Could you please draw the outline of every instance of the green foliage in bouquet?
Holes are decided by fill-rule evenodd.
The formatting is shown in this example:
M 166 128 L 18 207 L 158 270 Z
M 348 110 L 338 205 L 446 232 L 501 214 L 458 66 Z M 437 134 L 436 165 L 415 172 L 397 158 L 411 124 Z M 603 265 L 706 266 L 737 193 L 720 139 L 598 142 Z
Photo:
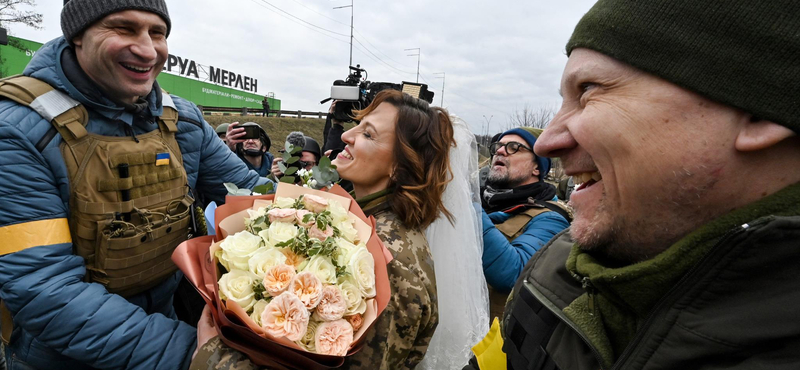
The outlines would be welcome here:
M 317 190 L 325 188 L 329 188 L 341 180 L 335 166 L 328 157 L 323 156 L 317 165 L 308 170 L 288 166 L 299 161 L 301 157 L 302 148 L 294 146 L 287 141 L 285 144 L 284 161 L 277 164 L 284 175 L 279 181 L 283 183 L 296 183 L 299 177 L 303 185 Z
M 223 184 L 228 192 L 228 195 L 235 196 L 243 196 L 273 194 L 276 190 L 274 183 L 270 183 L 265 184 L 256 186 L 252 190 L 244 188 L 238 188 L 238 186 L 232 183 L 225 183 Z
M 284 145 L 283 161 L 278 163 L 279 168 L 284 175 L 279 181 L 283 183 L 295 183 L 297 179 L 294 175 L 298 171 L 298 167 L 288 167 L 288 165 L 294 164 L 300 160 L 300 154 L 302 151 L 302 147 L 296 146 L 286 141 Z

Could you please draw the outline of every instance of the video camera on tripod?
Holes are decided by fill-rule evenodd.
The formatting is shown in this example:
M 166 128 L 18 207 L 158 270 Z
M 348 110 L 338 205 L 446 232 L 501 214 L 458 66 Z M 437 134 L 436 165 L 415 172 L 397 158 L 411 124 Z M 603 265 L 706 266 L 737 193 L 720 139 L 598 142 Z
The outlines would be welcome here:
M 331 100 L 337 101 L 334 111 L 332 114 L 334 119 L 345 122 L 353 121 L 353 111 L 366 108 L 380 91 L 387 89 L 399 90 L 416 98 L 422 99 L 430 103 L 433 101 L 434 93 L 428 90 L 426 84 L 422 84 L 403 81 L 401 84 L 386 82 L 372 82 L 368 81 L 368 72 L 359 65 L 354 67 L 349 65 L 350 73 L 345 80 L 335 80 L 331 89 L 330 97 L 319 102 L 323 104 Z M 362 79 L 362 72 L 365 77 Z

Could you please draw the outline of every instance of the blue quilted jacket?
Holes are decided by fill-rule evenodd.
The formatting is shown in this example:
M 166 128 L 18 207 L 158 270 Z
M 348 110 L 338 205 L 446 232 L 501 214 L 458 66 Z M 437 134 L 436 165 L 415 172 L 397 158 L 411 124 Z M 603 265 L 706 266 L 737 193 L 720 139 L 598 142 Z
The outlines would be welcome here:
M 61 139 L 57 133 L 47 144 L 47 135 L 52 125 L 32 110 L 8 100 L 0 100 L 0 246 L 0 297 L 14 316 L 14 327 L 11 346 L 5 349 L 13 354 L 13 359 L 39 369 L 186 369 L 196 345 L 196 329 L 177 320 L 172 309 L 172 296 L 182 275 L 178 273 L 150 291 L 127 299 L 107 292 L 102 285 L 83 282 L 86 271 L 83 259 L 73 254 L 71 242 L 53 242 L 49 235 L 55 227 L 64 227 L 69 211 L 69 180 L 59 146 Z M 198 108 L 186 100 L 172 96 L 180 115 L 177 137 L 190 187 L 213 198 L 223 195 L 215 193 L 223 182 L 232 182 L 247 188 L 270 181 L 248 169 L 218 138 L 213 129 L 204 121 Z M 157 123 L 133 119 L 132 115 L 105 98 L 91 100 L 77 90 L 65 76 L 61 63 L 61 55 L 68 46 L 62 37 L 45 44 L 25 69 L 24 74 L 43 80 L 81 102 L 90 112 L 89 132 L 110 136 L 127 136 L 124 131 L 130 130 L 137 135 L 157 129 Z M 151 116 L 161 116 L 161 92 L 156 86 L 146 98 Z
M 568 220 L 556 212 L 545 212 L 532 218 L 524 228 L 523 233 L 510 242 L 494 225 L 503 223 L 514 215 L 501 212 L 495 212 L 488 214 L 483 210 L 483 227 L 484 247 L 482 259 L 486 280 L 494 289 L 504 293 L 510 292 L 528 260 L 545 244 L 558 233 L 569 226 Z

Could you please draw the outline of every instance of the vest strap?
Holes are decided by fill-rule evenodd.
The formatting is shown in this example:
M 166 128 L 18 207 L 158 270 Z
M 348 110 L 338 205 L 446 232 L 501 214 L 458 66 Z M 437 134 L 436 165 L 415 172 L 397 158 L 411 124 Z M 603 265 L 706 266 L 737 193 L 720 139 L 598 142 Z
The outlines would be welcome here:
M 168 132 L 176 133 L 178 131 L 177 126 L 178 118 L 178 112 L 173 100 L 169 94 L 162 90 L 162 103 L 163 111 L 160 120 L 166 127 Z
M 546 212 L 550 212 L 549 208 L 541 207 L 531 207 L 522 212 L 511 217 L 501 224 L 496 225 L 496 228 L 510 241 L 514 239 L 520 235 L 524 227 L 535 217 Z
M 508 318 L 508 323 L 505 329 L 505 340 L 502 350 L 507 354 L 508 362 L 508 369 L 519 370 L 558 370 L 557 366 L 545 349 L 559 322 L 558 318 L 537 300 L 526 283 L 519 289 L 519 295 L 515 300 Z
M 55 126 L 67 141 L 77 140 L 89 134 L 83 126 L 88 122 L 88 114 L 85 109 L 77 100 L 73 99 L 66 94 L 54 88 L 45 82 L 31 77 L 19 75 L 0 80 L 0 95 L 32 109 Z M 64 130 L 68 131 L 70 135 L 66 137 Z

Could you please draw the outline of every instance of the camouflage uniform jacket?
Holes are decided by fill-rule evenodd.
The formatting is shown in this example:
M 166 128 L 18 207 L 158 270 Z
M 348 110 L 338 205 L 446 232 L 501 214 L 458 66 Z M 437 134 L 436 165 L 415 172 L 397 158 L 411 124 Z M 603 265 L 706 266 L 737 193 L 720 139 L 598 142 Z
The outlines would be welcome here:
M 423 233 L 406 227 L 390 209 L 386 193 L 379 193 L 358 201 L 365 213 L 375 217 L 378 235 L 395 258 L 387 266 L 391 289 L 391 298 L 385 310 L 368 332 L 364 347 L 357 353 L 347 358 L 343 369 L 395 370 L 400 369 L 414 369 L 424 356 L 438 323 L 438 306 L 433 262 L 427 241 Z M 223 344 L 215 337 L 200 349 L 190 368 L 195 369 L 249 370 L 257 368 L 246 357 Z

